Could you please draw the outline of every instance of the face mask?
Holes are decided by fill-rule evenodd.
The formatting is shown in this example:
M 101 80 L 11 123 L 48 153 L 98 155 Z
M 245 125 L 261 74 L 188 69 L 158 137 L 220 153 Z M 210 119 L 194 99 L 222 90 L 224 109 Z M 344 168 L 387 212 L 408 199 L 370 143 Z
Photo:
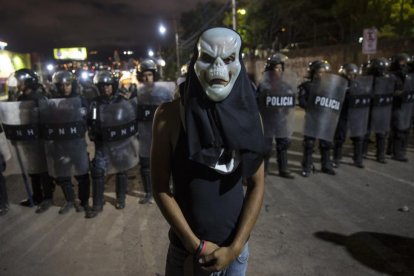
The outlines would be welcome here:
M 224 28 L 215 28 L 207 30 L 203 33 L 198 42 L 197 46 L 199 54 L 194 66 L 195 72 L 208 98 L 216 102 L 224 100 L 230 93 L 241 70 L 241 66 L 239 58 L 241 43 L 240 36 L 232 30 Z

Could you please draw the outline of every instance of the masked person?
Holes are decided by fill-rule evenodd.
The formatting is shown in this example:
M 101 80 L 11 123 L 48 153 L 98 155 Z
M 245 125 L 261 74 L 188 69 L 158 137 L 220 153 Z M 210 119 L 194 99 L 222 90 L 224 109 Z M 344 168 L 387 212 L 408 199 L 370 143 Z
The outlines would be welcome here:
M 254 93 L 241 58 L 241 39 L 239 34 L 228 28 L 212 28 L 200 33 L 190 65 L 185 87 L 180 98 L 162 105 L 158 108 L 154 118 L 153 137 L 151 152 L 151 174 L 155 200 L 171 227 L 169 234 L 170 243 L 167 256 L 166 275 L 184 275 L 184 263 L 191 263 L 193 275 L 218 271 L 226 275 L 246 275 L 248 252 L 248 239 L 261 209 L 264 190 L 263 154 L 264 150 L 261 122 Z M 244 197 L 242 183 L 243 178 L 247 180 L 247 189 Z M 172 176 L 173 186 L 170 191 L 169 177 Z
M 302 176 L 306 177 L 310 174 L 313 163 L 312 157 L 315 140 L 319 138 L 319 143 L 321 158 L 321 172 L 335 176 L 335 172 L 330 157 L 330 152 L 335 130 L 341 109 L 343 100 L 345 95 L 346 81 L 337 75 L 329 74 L 330 69 L 330 65 L 327 61 L 321 60 L 317 60 L 310 63 L 308 67 L 309 76 L 309 80 L 302 83 L 299 87 L 298 97 L 300 106 L 305 109 L 304 137 L 303 144 Z
M 102 70 L 104 71 L 98 71 L 94 77 L 94 83 L 100 91 L 100 95 L 92 101 L 88 118 L 88 129 L 90 138 L 95 144 L 95 155 L 91 165 L 92 186 L 93 198 L 93 205 L 91 209 L 87 211 L 86 218 L 91 218 L 95 217 L 103 210 L 104 198 L 105 175 L 116 174 L 116 202 L 115 207 L 118 209 L 125 209 L 127 188 L 127 170 L 135 166 L 138 161 L 136 137 L 136 107 L 129 101 L 115 92 L 117 91 L 116 83 L 110 71 Z
M 288 169 L 288 150 L 290 143 L 290 138 L 293 132 L 293 127 L 295 100 L 295 93 L 292 88 L 297 86 L 297 77 L 293 72 L 285 71 L 285 61 L 289 58 L 278 52 L 267 59 L 265 68 L 262 80 L 258 88 L 258 103 L 263 122 L 266 147 L 267 151 L 264 163 L 266 175 L 268 173 L 269 161 L 272 150 L 273 139 L 275 139 L 276 147 L 276 157 L 279 170 L 279 176 L 290 179 L 294 178 Z
M 153 117 L 155 111 L 160 104 L 172 101 L 174 94 L 174 89 L 170 90 L 163 86 L 158 81 L 157 68 L 155 62 L 150 59 L 142 61 L 138 71 L 138 80 L 144 84 L 139 89 L 137 94 L 138 108 L 138 114 L 137 118 L 138 122 L 139 146 L 140 172 L 145 192 L 145 197 L 139 200 L 139 204 L 154 203 L 152 193 L 150 171 L 150 152 L 152 136 Z
M 40 119 L 43 126 L 45 145 L 49 170 L 49 174 L 55 178 L 56 182 L 62 189 L 66 202 L 59 210 L 59 214 L 64 214 L 74 207 L 79 211 L 88 210 L 89 206 L 88 204 L 90 193 L 89 164 L 89 158 L 85 139 L 86 127 L 86 117 L 88 106 L 87 101 L 79 95 L 79 88 L 76 80 L 71 72 L 62 70 L 54 73 L 52 77 L 52 82 L 55 87 L 56 93 L 55 98 L 44 102 L 40 106 Z M 73 175 L 78 183 L 78 197 L 80 201 L 80 205 L 75 205 L 75 194 L 71 179 Z
M 404 53 L 403 54 L 399 54 L 392 57 L 389 70 L 392 76 L 395 81 L 395 85 L 393 95 L 392 115 L 391 122 L 391 134 L 389 138 L 389 146 L 391 150 L 391 158 L 398 161 L 407 162 L 406 152 L 408 141 L 408 136 L 411 125 L 411 121 L 413 112 L 414 100 L 414 74 L 408 74 L 408 64 L 410 61 L 410 56 Z
M 367 130 L 369 115 L 369 108 L 371 101 L 372 77 L 358 75 L 359 70 L 357 65 L 352 63 L 346 63 L 340 67 L 338 73 L 347 80 L 347 89 L 342 109 L 341 110 L 334 138 L 333 161 L 334 167 L 339 167 L 340 160 L 342 159 L 342 148 L 348 132 L 353 144 L 353 160 L 356 167 L 363 168 L 363 140 Z
M 387 72 L 388 62 L 385 58 L 376 58 L 369 61 L 366 70 L 366 75 L 373 77 L 372 99 L 371 101 L 368 130 L 364 138 L 363 147 L 363 155 L 366 156 L 368 151 L 368 147 L 369 137 L 371 132 L 375 134 L 376 150 L 376 160 L 380 163 L 386 164 L 385 155 L 385 147 L 386 137 L 390 129 L 393 95 L 392 93 L 394 85 L 394 81 Z
M 38 76 L 33 70 L 27 69 L 20 69 L 13 74 L 17 82 L 17 90 L 21 94 L 18 98 L 18 102 L 7 102 L 1 103 L 0 109 L 3 126 L 6 136 L 10 140 L 12 147 L 12 156 L 18 165 L 13 167 L 19 168 L 17 173 L 29 174 L 31 181 L 33 196 L 33 203 L 37 205 L 36 213 L 41 213 L 47 210 L 53 203 L 52 201 L 54 188 L 52 180 L 47 172 L 46 159 L 44 148 L 43 141 L 39 133 L 39 127 L 38 108 L 40 102 L 46 100 L 43 87 L 40 85 Z M 19 203 L 24 206 L 32 206 L 32 202 L 30 198 Z M 31 188 L 25 187 L 28 191 Z

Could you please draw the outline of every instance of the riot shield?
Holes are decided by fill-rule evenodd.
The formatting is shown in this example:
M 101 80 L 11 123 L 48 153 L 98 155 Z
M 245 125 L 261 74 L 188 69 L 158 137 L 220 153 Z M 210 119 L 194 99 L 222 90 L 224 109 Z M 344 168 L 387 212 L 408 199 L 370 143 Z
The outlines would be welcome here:
M 138 122 L 139 144 L 139 150 L 140 156 L 145 157 L 149 157 L 152 137 L 152 123 L 154 114 L 159 105 L 165 102 L 169 102 L 173 100 L 173 96 L 175 91 L 175 82 L 155 82 L 153 87 L 142 85 L 138 90 L 137 96 L 138 106 L 138 111 L 137 118 Z
M 82 107 L 81 100 L 78 96 L 71 98 L 50 99 L 46 101 L 41 101 L 39 104 L 40 126 L 42 137 L 45 141 L 45 149 L 49 175 L 53 177 L 66 177 L 78 175 L 83 175 L 87 173 L 89 169 L 89 159 L 87 149 L 87 145 L 85 141 L 86 125 L 85 116 L 86 118 L 86 109 Z
M 331 142 L 333 139 L 342 106 L 344 99 L 347 86 L 347 82 L 345 78 L 330 73 L 326 73 L 322 75 L 321 79 L 315 82 L 309 93 L 308 103 L 305 114 L 304 131 L 304 135 L 307 136 L 325 140 Z
M 394 85 L 394 81 L 392 78 L 384 76 L 375 78 L 374 83 L 372 104 L 370 126 L 370 130 L 374 133 L 380 133 L 385 134 L 390 130 L 391 116 L 393 96 Z
M 174 95 L 175 89 L 175 82 L 155 82 L 153 86 L 140 85 L 137 92 L 138 110 L 137 118 L 139 122 L 146 121 L 152 121 L 156 109 L 161 103 L 172 101 Z
M 370 108 L 372 91 L 373 83 L 373 76 L 358 76 L 355 80 L 350 82 L 349 92 L 348 99 L 349 104 L 348 109 L 348 131 L 349 137 L 360 137 L 365 135 L 368 131 L 369 112 Z
M 290 71 L 284 71 L 279 77 L 273 70 L 264 72 L 262 81 L 259 87 L 259 109 L 262 117 L 265 137 L 285 138 L 291 136 L 293 132 L 294 124 L 295 93 L 299 80 L 296 74 Z
M 43 140 L 39 139 L 39 129 L 38 125 L 39 121 L 38 110 L 34 101 L 25 101 L 23 102 L 0 102 L 0 116 L 4 131 L 10 146 L 11 154 L 12 158 L 7 163 L 5 175 L 20 174 L 32 174 L 46 172 L 47 170 L 45 153 Z
M 135 135 L 137 131 L 136 120 L 136 107 L 129 101 L 124 100 L 120 102 L 107 105 L 101 105 L 99 108 L 99 114 L 101 130 L 103 140 L 102 147 L 107 164 L 107 174 L 111 174 L 128 170 L 138 164 L 138 142 Z
M 4 157 L 2 158 L 6 161 L 8 160 L 12 157 L 11 154 L 10 148 L 2 126 L 0 124 L 0 154 Z
M 414 74 L 408 74 L 405 79 L 404 84 L 403 90 L 402 94 L 398 96 L 400 103 L 399 108 L 395 109 L 395 114 L 392 114 L 395 116 L 394 120 L 396 124 L 397 130 L 406 130 L 410 128 L 414 105 Z

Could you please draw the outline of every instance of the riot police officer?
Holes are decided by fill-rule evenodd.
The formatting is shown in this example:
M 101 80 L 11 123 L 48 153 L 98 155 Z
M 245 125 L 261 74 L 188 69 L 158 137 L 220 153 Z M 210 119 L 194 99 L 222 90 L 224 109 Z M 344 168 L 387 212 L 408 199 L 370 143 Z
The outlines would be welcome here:
M 308 67 L 308 74 L 309 81 L 306 81 L 299 85 L 298 98 L 300 107 L 304 108 L 306 113 L 311 112 L 311 108 L 314 103 L 314 99 L 310 97 L 311 95 L 311 91 L 315 90 L 318 86 L 322 77 L 322 75 L 330 71 L 330 64 L 324 60 L 317 60 L 310 63 Z M 305 127 L 303 145 L 302 175 L 302 176 L 307 177 L 310 173 L 313 166 L 312 154 L 316 137 L 307 135 L 306 129 L 315 128 L 317 126 L 307 126 L 306 117 L 305 113 Z M 321 172 L 332 175 L 336 174 L 333 168 L 330 156 L 330 150 L 332 146 L 331 142 L 327 140 L 319 138 L 319 144 L 321 156 Z M 322 124 L 325 122 L 314 122 L 314 124 Z M 340 108 L 339 104 L 337 108 Z M 313 117 L 312 115 L 307 117 Z
M 168 102 L 173 100 L 173 95 L 174 91 L 171 91 L 161 85 L 161 83 L 157 81 L 158 77 L 157 68 L 155 62 L 151 59 L 145 59 L 140 65 L 137 76 L 139 81 L 144 84 L 138 89 L 137 97 L 138 103 L 138 113 L 137 118 L 138 122 L 139 144 L 139 154 L 140 172 L 145 192 L 145 197 L 139 200 L 139 204 L 154 203 L 151 184 L 150 173 L 150 152 L 152 136 L 152 128 L 154 112 L 159 105 L 164 102 Z
M 393 97 L 391 128 L 391 134 L 389 138 L 391 153 L 392 154 L 391 158 L 398 161 L 407 162 L 408 160 L 406 156 L 407 143 L 409 130 L 410 129 L 412 113 L 414 101 L 414 95 L 413 91 L 414 87 L 414 74 L 408 74 L 408 63 L 410 62 L 410 58 L 408 54 L 402 53 L 403 54 L 398 54 L 392 57 L 389 70 L 395 82 Z
M 295 81 L 298 79 L 292 74 L 285 74 L 285 61 L 289 58 L 278 52 L 267 59 L 262 80 L 258 87 L 257 92 L 259 108 L 262 117 L 266 144 L 265 167 L 265 174 L 268 174 L 269 161 L 272 149 L 273 139 L 275 139 L 276 147 L 276 158 L 280 176 L 286 178 L 290 179 L 294 178 L 288 169 L 288 150 L 290 143 L 290 137 L 293 131 L 293 124 L 295 101 L 295 94 L 292 87 L 297 87 Z
M 372 78 L 364 76 L 358 76 L 358 65 L 351 63 L 346 63 L 340 67 L 338 73 L 348 81 L 347 90 L 343 106 L 340 115 L 335 133 L 334 140 L 333 163 L 334 167 L 338 167 L 342 156 L 342 146 L 345 141 L 348 129 L 351 140 L 353 143 L 353 160 L 356 167 L 363 168 L 363 138 L 366 134 L 368 122 L 370 100 L 371 96 Z
M 136 117 L 135 107 L 123 97 L 116 93 L 117 89 L 117 84 L 110 71 L 105 70 L 97 72 L 94 78 L 94 83 L 99 89 L 100 95 L 93 100 L 90 106 L 89 121 L 89 134 L 91 139 L 95 144 L 95 156 L 91 164 L 91 168 L 93 199 L 93 207 L 86 214 L 86 218 L 93 218 L 103 210 L 104 198 L 104 190 L 105 174 L 109 174 L 116 173 L 116 201 L 115 208 L 120 209 L 125 208 L 125 202 L 127 190 L 127 170 L 136 165 L 138 161 L 136 151 L 130 147 L 129 139 L 133 139 L 136 132 Z M 130 159 L 136 156 L 135 160 Z
M 62 106 L 71 106 L 70 110 L 64 110 L 66 117 L 72 117 L 71 119 L 67 118 L 59 118 L 60 123 L 71 126 L 72 129 L 77 128 L 79 134 L 73 137 L 66 137 L 61 140 L 56 136 L 52 139 L 54 152 L 55 156 L 51 157 L 53 165 L 61 167 L 54 169 L 58 170 L 56 179 L 56 183 L 61 186 L 66 202 L 64 206 L 59 210 L 59 214 L 66 214 L 71 208 L 76 207 L 77 211 L 88 210 L 89 206 L 90 186 L 90 182 L 88 170 L 89 159 L 84 138 L 84 132 L 86 129 L 86 111 L 88 107 L 87 100 L 79 95 L 79 87 L 76 80 L 71 72 L 63 70 L 54 73 L 52 77 L 52 82 L 57 93 L 56 98 L 67 99 Z M 75 195 L 71 179 L 73 172 L 78 184 L 78 197 L 80 201 L 80 206 L 75 205 Z M 59 160 L 53 160 L 57 158 L 65 158 L 68 160 L 64 164 L 60 164 Z M 52 116 L 46 111 L 45 116 Z M 84 116 L 81 114 L 84 109 Z
M 17 80 L 17 88 L 21 93 L 17 100 L 20 101 L 34 101 L 37 106 L 41 100 L 45 100 L 45 92 L 43 88 L 39 82 L 39 77 L 33 70 L 24 68 L 16 71 L 14 75 Z M 54 203 L 52 202 L 53 196 L 53 191 L 54 189 L 52 180 L 46 171 L 39 173 L 35 173 L 29 174 L 31 181 L 33 192 L 33 200 L 35 204 L 39 204 L 36 210 L 36 213 L 41 213 L 47 210 Z M 19 203 L 23 206 L 29 206 L 31 205 L 30 201 L 27 199 Z
M 376 145 L 376 160 L 380 163 L 386 163 L 385 156 L 385 145 L 386 137 L 390 129 L 391 114 L 392 102 L 393 98 L 392 93 L 394 85 L 394 80 L 387 74 L 388 61 L 384 58 L 377 58 L 370 60 L 366 68 L 366 74 L 373 77 L 373 82 L 372 97 L 370 109 L 370 116 L 367 134 L 364 139 L 363 148 L 364 157 L 366 156 L 368 149 L 368 145 L 370 133 L 371 132 L 375 133 Z

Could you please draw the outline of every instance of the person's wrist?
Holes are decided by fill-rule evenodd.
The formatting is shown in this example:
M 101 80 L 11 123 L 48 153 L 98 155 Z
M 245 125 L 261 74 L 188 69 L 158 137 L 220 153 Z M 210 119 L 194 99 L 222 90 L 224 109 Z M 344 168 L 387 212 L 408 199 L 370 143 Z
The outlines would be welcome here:
M 194 256 L 197 258 L 199 258 L 205 251 L 207 244 L 208 243 L 204 240 L 200 240 L 200 242 L 195 252 L 194 251 Z

